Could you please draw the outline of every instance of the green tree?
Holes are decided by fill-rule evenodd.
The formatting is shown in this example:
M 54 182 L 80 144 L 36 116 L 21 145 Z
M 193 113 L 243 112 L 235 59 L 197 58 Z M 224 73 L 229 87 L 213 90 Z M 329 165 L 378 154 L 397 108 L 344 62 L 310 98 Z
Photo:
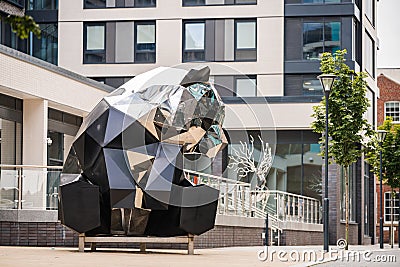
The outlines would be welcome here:
M 369 164 L 373 167 L 373 171 L 380 180 L 380 153 L 382 150 L 382 181 L 391 187 L 391 192 L 392 196 L 391 201 L 391 232 L 394 229 L 393 224 L 393 211 L 395 194 L 395 189 L 400 187 L 400 125 L 394 124 L 392 118 L 388 117 L 378 129 L 387 131 L 386 137 L 381 146 L 376 135 L 372 138 L 368 147 L 367 160 Z M 392 233 L 391 236 L 391 243 L 392 249 L 394 241 Z
M 328 132 L 329 136 L 329 147 L 328 158 L 330 163 L 335 162 L 343 167 L 345 181 L 346 225 L 345 238 L 348 244 L 349 228 L 349 166 L 357 161 L 362 156 L 365 137 L 373 134 L 372 127 L 364 117 L 364 114 L 369 106 L 369 102 L 366 96 L 366 88 L 367 84 L 365 80 L 367 75 L 363 72 L 357 73 L 348 66 L 345 61 L 346 50 L 340 50 L 333 54 L 323 52 L 320 69 L 325 74 L 334 74 L 338 77 L 332 87 L 329 98 Z M 325 141 L 325 104 L 325 96 L 321 103 L 313 108 L 314 112 L 312 116 L 314 119 L 311 126 L 315 132 L 322 134 L 320 139 L 320 143 L 323 147 L 321 154 L 325 157 L 325 151 L 324 147 Z
M 20 39 L 27 39 L 29 36 L 29 32 L 31 32 L 37 36 L 39 39 L 41 35 L 41 31 L 39 25 L 35 22 L 31 16 L 26 15 L 24 16 L 8 15 L 5 20 L 6 22 L 10 24 L 13 32 L 15 32 Z

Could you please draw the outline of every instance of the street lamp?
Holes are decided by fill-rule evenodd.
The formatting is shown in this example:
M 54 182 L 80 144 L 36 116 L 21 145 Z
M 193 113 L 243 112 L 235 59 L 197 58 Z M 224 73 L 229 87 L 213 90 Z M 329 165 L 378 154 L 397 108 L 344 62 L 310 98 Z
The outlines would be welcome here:
M 377 132 L 379 144 L 380 146 L 380 248 L 383 249 L 383 204 L 383 198 L 382 179 L 382 145 L 387 133 L 387 131 L 383 130 L 378 130 Z
M 325 190 L 323 205 L 323 221 L 324 243 L 324 251 L 329 251 L 329 210 L 328 187 L 328 163 L 329 165 L 328 157 L 328 137 L 329 139 L 328 130 L 328 108 L 329 94 L 335 79 L 337 75 L 329 74 L 323 74 L 318 77 L 325 93 L 326 110 L 325 117 L 325 183 L 324 181 L 325 186 Z

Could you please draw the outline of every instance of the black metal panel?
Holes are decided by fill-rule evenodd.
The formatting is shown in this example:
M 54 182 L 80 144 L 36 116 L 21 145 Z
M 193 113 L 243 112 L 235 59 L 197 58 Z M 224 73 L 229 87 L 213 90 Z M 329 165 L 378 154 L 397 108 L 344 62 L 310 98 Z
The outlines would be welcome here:
M 294 73 L 292 74 L 304 73 L 308 73 L 312 74 L 316 73 L 320 73 L 320 63 L 319 61 L 313 62 L 315 61 L 309 62 L 311 61 L 286 61 L 285 64 L 285 74 Z M 356 65 L 356 63 L 352 60 L 347 60 L 346 63 L 350 68 L 354 69 Z
M 78 176 L 76 181 L 73 182 L 60 187 L 60 199 L 62 215 L 61 218 L 61 222 L 77 232 L 82 233 L 92 230 L 100 226 L 100 198 L 98 186 L 92 185 L 81 180 L 82 177 Z

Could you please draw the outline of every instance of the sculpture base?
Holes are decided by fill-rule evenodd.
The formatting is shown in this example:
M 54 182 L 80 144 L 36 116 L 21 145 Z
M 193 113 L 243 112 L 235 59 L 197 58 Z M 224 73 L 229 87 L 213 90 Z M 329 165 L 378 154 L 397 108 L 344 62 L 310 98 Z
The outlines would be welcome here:
M 104 236 L 88 237 L 83 234 L 79 234 L 79 252 L 84 252 L 85 243 L 90 243 L 91 251 L 96 251 L 96 243 L 139 243 L 141 252 L 146 252 L 146 243 L 174 243 L 187 244 L 187 249 L 188 255 L 194 255 L 194 236 L 189 234 L 188 236 L 168 237 L 141 237 L 119 236 Z

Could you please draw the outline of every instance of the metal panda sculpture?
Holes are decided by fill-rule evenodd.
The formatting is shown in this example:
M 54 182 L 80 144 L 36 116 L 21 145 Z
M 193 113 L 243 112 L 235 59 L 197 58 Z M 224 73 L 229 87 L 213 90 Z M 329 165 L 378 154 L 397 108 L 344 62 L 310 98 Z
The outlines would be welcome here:
M 186 70 L 171 68 L 158 68 L 137 76 L 101 100 L 85 119 L 75 138 L 61 174 L 59 218 L 64 225 L 80 233 L 84 233 L 89 236 L 114 234 L 154 236 L 174 236 L 188 234 L 201 234 L 213 228 L 215 220 L 219 191 L 205 185 L 195 185 L 185 178 L 183 171 L 183 162 L 185 154 L 200 153 L 212 159 L 227 143 L 222 127 L 224 116 L 224 106 L 214 87 L 208 83 L 210 71 L 208 67 L 196 69 Z

